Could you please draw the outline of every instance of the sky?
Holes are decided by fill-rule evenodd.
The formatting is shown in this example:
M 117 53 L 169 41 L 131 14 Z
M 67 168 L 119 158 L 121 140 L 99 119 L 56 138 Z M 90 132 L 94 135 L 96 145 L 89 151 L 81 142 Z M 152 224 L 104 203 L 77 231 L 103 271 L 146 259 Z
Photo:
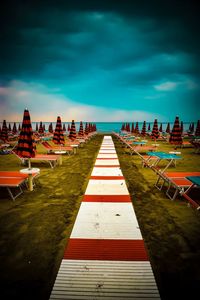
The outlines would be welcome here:
M 173 122 L 176 115 L 185 122 L 197 121 L 200 117 L 200 42 L 199 35 L 200 21 L 198 10 L 197 1 L 173 0 L 130 1 L 116 0 L 111 1 L 65 0 L 49 1 L 7 0 L 0 12 L 1 31 L 0 44 L 0 122 L 4 119 L 10 122 L 22 120 L 23 112 L 25 108 L 29 109 L 32 121 L 56 121 L 57 115 L 61 116 L 62 121 L 88 121 L 92 122 L 105 121 L 152 121 L 156 118 L 163 122 Z

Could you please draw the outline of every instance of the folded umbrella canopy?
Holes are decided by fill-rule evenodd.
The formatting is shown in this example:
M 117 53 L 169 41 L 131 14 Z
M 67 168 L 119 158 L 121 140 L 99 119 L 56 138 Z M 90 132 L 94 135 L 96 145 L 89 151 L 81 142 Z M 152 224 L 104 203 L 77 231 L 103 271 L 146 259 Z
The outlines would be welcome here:
M 88 123 L 86 121 L 85 128 L 85 135 L 88 135 L 89 134 L 89 130 Z
M 146 135 L 146 121 L 144 121 L 143 123 L 142 132 L 141 130 L 141 135 L 144 136 Z
M 170 133 L 170 125 L 169 121 L 166 128 L 166 132 L 169 133 Z
M 154 122 L 153 128 L 151 136 L 152 139 L 154 140 L 158 139 L 159 135 L 158 124 L 157 119 L 155 119 Z
M 40 121 L 39 131 L 37 131 L 41 134 L 45 133 L 44 132 L 44 128 L 42 122 Z
M 56 126 L 53 137 L 53 142 L 56 144 L 63 145 L 64 143 L 64 137 L 63 133 L 61 119 L 59 115 L 57 118 L 57 121 Z
M 13 125 L 12 133 L 15 134 L 17 133 L 17 129 L 15 121 Z
M 172 144 L 178 145 L 182 144 L 183 140 L 182 137 L 181 128 L 179 122 L 179 118 L 177 115 L 174 122 L 173 128 L 170 134 L 169 142 Z
M 71 127 L 69 135 L 69 139 L 73 141 L 76 139 L 76 128 L 74 120 L 72 120 Z
M 78 135 L 82 137 L 83 136 L 84 136 L 83 124 L 81 120 L 80 122 L 80 125 Z
M 34 141 L 32 128 L 30 116 L 28 109 L 25 109 L 24 112 L 23 118 L 21 131 L 19 135 L 18 142 L 16 149 L 16 153 L 17 155 L 26 159 L 28 159 L 28 162 L 29 170 L 31 170 L 31 165 L 30 158 L 31 158 L 35 157 L 36 147 Z M 31 175 L 30 177 L 29 184 L 29 189 L 32 190 L 33 190 L 32 179 Z
M 3 124 L 0 134 L 0 139 L 4 141 L 4 142 L 8 140 L 8 130 L 6 122 L 6 120 L 3 120 Z

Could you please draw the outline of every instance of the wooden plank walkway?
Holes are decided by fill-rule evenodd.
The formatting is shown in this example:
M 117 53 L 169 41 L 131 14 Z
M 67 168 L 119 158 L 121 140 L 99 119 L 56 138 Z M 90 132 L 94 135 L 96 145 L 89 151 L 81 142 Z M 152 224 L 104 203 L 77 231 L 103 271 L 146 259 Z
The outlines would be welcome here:
M 61 299 L 121 299 L 160 299 L 160 296 L 145 246 L 129 194 L 120 166 L 113 142 L 111 136 L 105 136 L 98 155 L 84 196 L 68 243 L 50 296 L 50 300 Z

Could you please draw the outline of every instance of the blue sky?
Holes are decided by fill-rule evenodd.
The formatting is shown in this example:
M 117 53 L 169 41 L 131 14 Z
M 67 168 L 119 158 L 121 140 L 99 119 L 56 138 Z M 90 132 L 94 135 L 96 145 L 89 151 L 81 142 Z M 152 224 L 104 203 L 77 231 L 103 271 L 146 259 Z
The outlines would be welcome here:
M 199 63 L 199 46 L 198 29 L 199 21 L 193 1 L 150 1 L 129 1 L 107 1 L 103 5 L 101 1 L 22 1 L 16 0 L 14 6 L 3 9 L 1 18 L 3 23 L 2 30 L 0 69 L 0 101 L 1 107 L 0 120 L 17 121 L 21 120 L 24 108 L 28 107 L 33 121 L 54 121 L 57 115 L 61 115 L 63 121 L 69 121 L 73 119 L 77 121 L 153 121 L 155 117 L 160 121 L 174 121 L 176 114 L 184 121 L 196 121 L 199 117 L 199 98 L 200 94 L 199 79 L 200 72 Z

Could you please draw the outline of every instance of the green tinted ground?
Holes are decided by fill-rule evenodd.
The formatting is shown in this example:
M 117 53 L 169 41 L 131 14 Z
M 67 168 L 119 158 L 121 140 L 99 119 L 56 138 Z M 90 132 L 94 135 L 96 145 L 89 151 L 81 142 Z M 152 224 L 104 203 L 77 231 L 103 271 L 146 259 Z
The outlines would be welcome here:
M 63 156 L 63 165 L 51 169 L 48 163 L 32 163 L 32 167 L 40 167 L 41 173 L 33 192 L 26 191 L 13 202 L 9 198 L 6 190 L 1 189 L 0 204 L 0 265 L 1 299 L 43 299 L 48 299 L 54 281 L 57 274 L 67 240 L 71 232 L 80 204 L 82 197 L 84 194 L 91 171 L 102 140 L 102 136 L 96 136 L 83 147 L 79 149 L 77 155 Z M 13 155 L 0 155 L 0 170 L 18 170 L 22 168 L 17 157 Z M 41 145 L 37 145 L 38 152 L 45 152 Z
M 1 294 L 1 299 L 12 299 L 16 298 L 30 300 L 34 299 L 41 300 L 48 299 L 63 256 L 63 252 L 72 229 L 80 204 L 81 200 L 86 188 L 91 171 L 103 137 L 98 135 L 78 150 L 78 154 L 71 156 L 63 156 L 63 165 L 53 169 L 46 163 L 33 163 L 32 166 L 41 168 L 41 174 L 33 192 L 26 191 L 13 202 L 9 199 L 6 191 L 1 188 L 0 205 L 0 264 L 1 268 L 0 281 L 2 285 Z M 130 156 L 120 143 L 114 138 L 122 170 L 126 180 L 142 233 L 150 258 L 162 299 L 175 299 L 175 294 L 182 295 L 182 300 L 187 295 L 187 299 L 194 299 L 191 295 L 200 291 L 200 213 L 188 206 L 186 201 L 178 198 L 174 201 L 169 200 L 162 191 L 158 191 L 154 186 L 156 175 L 149 169 L 141 167 L 141 159 L 136 155 Z M 200 162 L 198 154 L 194 154 L 192 148 L 181 149 L 183 159 L 178 162 L 176 169 L 172 166 L 171 171 L 200 171 Z M 0 155 L 0 170 L 18 170 L 22 168 L 18 159 L 12 155 Z M 173 147 L 164 143 L 160 142 L 160 150 L 171 151 Z M 37 151 L 45 153 L 45 149 L 39 144 Z
M 200 293 L 200 212 L 188 206 L 188 203 L 179 197 L 173 201 L 166 197 L 164 191 L 160 191 L 154 187 L 157 177 L 151 169 L 147 168 L 142 168 L 140 156 L 136 155 L 130 155 L 128 150 L 123 147 L 114 137 L 115 144 L 119 158 L 121 167 L 126 180 L 140 227 L 150 258 L 162 299 L 198 299 L 193 296 Z M 177 166 L 169 168 L 169 171 L 200 171 L 200 155 L 194 153 L 194 148 L 176 149 L 181 152 L 182 159 L 177 162 Z M 174 147 L 164 142 L 160 142 L 159 151 L 174 151 Z M 151 140 L 147 143 L 151 145 Z

